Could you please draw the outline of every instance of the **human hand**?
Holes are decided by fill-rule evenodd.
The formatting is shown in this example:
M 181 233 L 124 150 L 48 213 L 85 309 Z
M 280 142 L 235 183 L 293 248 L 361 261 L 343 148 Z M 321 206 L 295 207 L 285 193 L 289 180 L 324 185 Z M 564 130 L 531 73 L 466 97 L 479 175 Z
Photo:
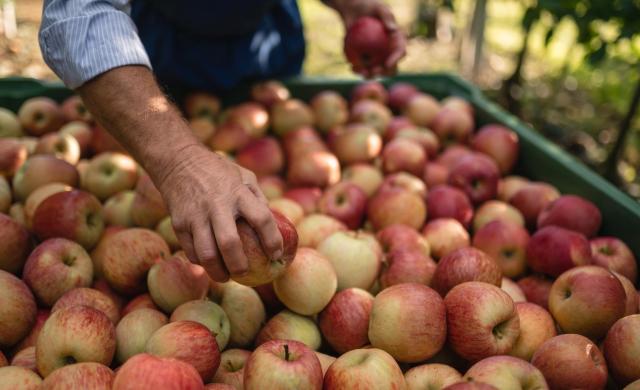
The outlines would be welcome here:
M 226 281 L 230 275 L 241 275 L 248 270 L 248 261 L 238 234 L 236 220 L 241 217 L 250 224 L 259 236 L 266 254 L 272 259 L 279 259 L 283 250 L 283 241 L 267 202 L 258 185 L 254 174 L 198 144 L 194 144 L 183 150 L 173 159 L 173 163 L 161 177 L 158 187 L 164 198 L 169 210 L 177 237 L 188 258 L 204 267 L 212 279 L 221 282 Z
M 389 34 L 390 44 L 390 49 L 389 54 L 383 66 L 376 66 L 371 68 L 353 67 L 353 71 L 367 77 L 372 77 L 384 75 L 392 75 L 396 73 L 398 61 L 405 55 L 406 49 L 406 39 L 404 33 L 399 29 L 394 16 L 389 7 L 379 0 L 329 0 L 327 3 L 337 11 L 341 16 L 347 30 L 360 17 L 365 16 L 369 16 L 377 18 L 381 20 Z

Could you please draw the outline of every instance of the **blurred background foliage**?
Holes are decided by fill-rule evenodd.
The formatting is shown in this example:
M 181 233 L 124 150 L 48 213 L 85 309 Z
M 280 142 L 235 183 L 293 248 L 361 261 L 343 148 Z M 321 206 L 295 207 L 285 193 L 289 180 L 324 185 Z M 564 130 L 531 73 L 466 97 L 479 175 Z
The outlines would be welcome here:
M 391 6 L 400 24 L 409 37 L 407 55 L 400 65 L 400 72 L 448 71 L 457 73 L 479 85 L 485 93 L 640 200 L 640 115 L 635 115 L 640 97 L 640 0 L 383 0 Z M 342 42 L 344 31 L 337 15 L 318 0 L 298 0 L 303 16 L 308 44 L 305 72 L 311 75 L 353 77 L 342 53 Z M 0 32 L 0 77 L 19 75 L 41 78 L 54 78 L 42 61 L 37 44 L 37 33 L 43 0 L 14 0 L 17 30 L 9 39 Z

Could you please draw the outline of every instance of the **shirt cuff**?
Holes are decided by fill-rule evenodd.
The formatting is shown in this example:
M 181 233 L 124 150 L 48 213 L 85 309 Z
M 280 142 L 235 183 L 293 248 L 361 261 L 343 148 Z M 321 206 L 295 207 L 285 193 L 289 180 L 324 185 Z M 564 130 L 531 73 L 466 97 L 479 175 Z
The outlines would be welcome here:
M 128 65 L 142 65 L 151 69 L 150 61 L 142 43 L 137 34 L 137 30 L 134 23 L 126 13 L 114 9 L 89 15 L 84 15 L 58 21 L 41 30 L 39 38 L 42 52 L 45 61 L 69 88 L 76 88 L 95 77 L 113 68 Z

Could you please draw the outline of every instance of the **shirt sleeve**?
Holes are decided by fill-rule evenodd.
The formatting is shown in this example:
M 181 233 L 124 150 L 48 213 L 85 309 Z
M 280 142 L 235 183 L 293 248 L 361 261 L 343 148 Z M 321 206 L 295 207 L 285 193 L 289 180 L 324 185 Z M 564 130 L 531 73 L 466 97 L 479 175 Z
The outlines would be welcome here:
M 98 75 L 116 67 L 128 65 L 141 65 L 151 68 L 149 58 L 137 33 L 136 27 L 129 15 L 129 0 L 45 0 L 42 23 L 39 35 L 40 46 L 45 61 L 69 88 L 76 88 Z

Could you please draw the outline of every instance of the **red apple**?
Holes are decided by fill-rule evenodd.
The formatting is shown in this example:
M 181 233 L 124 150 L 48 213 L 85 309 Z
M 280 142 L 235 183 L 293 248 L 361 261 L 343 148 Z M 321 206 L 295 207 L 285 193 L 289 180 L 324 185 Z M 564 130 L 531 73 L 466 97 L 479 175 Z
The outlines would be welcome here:
M 557 335 L 555 323 L 549 312 L 540 306 L 529 302 L 516 302 L 516 309 L 520 322 L 520 334 L 509 354 L 522 359 L 526 361 L 530 361 L 533 355 L 543 343 Z
M 555 389 L 573 388 L 588 389 L 604 389 L 606 385 L 608 376 L 607 365 L 601 352 L 593 342 L 585 337 L 575 334 L 565 334 L 551 338 L 538 348 L 531 361 L 544 375 L 550 388 Z
M 390 286 L 405 283 L 416 283 L 430 286 L 436 269 L 436 263 L 429 257 L 422 252 L 416 249 L 403 249 L 392 250 L 387 255 L 379 279 L 381 288 L 384 289 Z
M 40 376 L 32 370 L 22 367 L 9 366 L 0 368 L 0 382 L 3 386 L 3 389 L 10 390 L 40 390 L 41 388 L 42 380 Z
M 422 234 L 426 239 L 431 249 L 431 256 L 435 259 L 439 259 L 460 248 L 469 246 L 470 242 L 470 238 L 468 233 L 461 223 L 454 219 L 450 218 L 441 218 L 432 221 L 427 224 L 422 231 Z
M 210 140 L 216 129 L 214 122 L 210 119 L 206 117 L 196 117 L 189 120 L 189 125 L 194 135 L 200 142 L 204 144 L 208 144 Z
M 236 123 L 245 129 L 250 137 L 256 139 L 264 136 L 269 126 L 269 114 L 265 108 L 261 104 L 250 102 L 244 102 L 227 110 L 224 119 L 224 123 Z
M 380 230 L 391 225 L 401 223 L 416 229 L 420 229 L 424 223 L 427 213 L 426 202 L 421 196 L 411 191 L 399 189 L 385 191 L 380 191 L 373 196 L 368 202 L 367 213 L 368 218 L 375 230 Z
M 244 389 L 244 366 L 251 355 L 250 351 L 238 349 L 229 349 L 221 353 L 221 363 L 213 379 L 214 382 L 221 384 L 225 384 L 229 386 L 229 390 L 236 389 Z
M 640 348 L 640 315 L 632 315 L 619 319 L 609 330 L 603 344 L 603 350 L 607 365 L 613 376 L 619 385 L 626 385 L 636 380 L 640 379 L 640 365 L 637 358 Z
M 148 293 L 146 293 L 137 296 L 130 300 L 127 304 L 123 309 L 121 314 L 123 318 L 125 316 L 129 313 L 136 310 L 147 308 L 156 310 L 160 312 L 160 308 L 157 307 Z
M 365 193 L 367 197 L 371 197 L 376 192 L 383 182 L 383 176 L 381 170 L 370 164 L 354 164 L 344 168 L 340 179 L 345 182 L 350 182 L 355 184 L 361 188 Z
M 527 186 L 530 182 L 529 180 L 523 177 L 514 175 L 504 177 L 500 180 L 498 188 L 498 199 L 505 202 L 509 202 L 511 197 L 521 189 Z
M 268 283 L 263 285 L 254 287 L 254 289 L 259 295 L 261 300 L 266 308 L 267 312 L 272 313 L 277 313 L 285 308 L 284 304 L 280 301 L 276 294 L 272 283 Z
M 459 382 L 442 388 L 442 390 L 497 390 L 496 387 L 483 382 L 469 381 L 471 382 Z
M 413 129 L 416 127 L 411 120 L 404 116 L 398 116 L 391 118 L 391 119 L 384 133 L 384 140 L 387 141 L 394 139 L 398 132 L 405 129 Z
M 305 214 L 304 210 L 300 204 L 293 200 L 286 198 L 279 198 L 275 199 L 269 200 L 268 204 L 269 208 L 276 211 L 280 213 L 288 219 L 292 224 L 296 225 L 304 218 Z
M 130 157 L 121 153 L 107 152 L 95 156 L 88 164 L 87 170 L 83 176 L 82 187 L 93 194 L 100 199 L 104 200 L 119 192 L 127 190 L 132 190 L 136 184 L 138 176 L 138 167 L 135 161 Z
M 522 302 L 527 302 L 526 297 L 524 293 L 517 283 L 511 279 L 503 276 L 500 287 L 504 291 L 512 298 L 515 303 Z
M 30 237 L 29 233 L 25 228 L 12 218 L 4 214 L 0 214 L 0 270 L 4 270 L 16 274 L 20 274 L 31 248 Z
M 116 325 L 120 319 L 119 309 L 110 297 L 99 291 L 91 288 L 79 287 L 68 291 L 57 300 L 51 309 L 51 313 L 61 310 L 65 308 L 79 305 L 91 307 L 102 312 Z
M 259 346 L 267 342 L 275 340 L 292 340 L 300 342 L 304 344 L 313 350 L 317 350 L 321 344 L 321 337 L 320 332 L 315 322 L 308 317 L 285 310 L 272 317 L 264 326 L 260 331 L 256 338 L 255 345 Z
M 219 99 L 215 96 L 206 92 L 194 92 L 185 97 L 184 106 L 185 113 L 188 118 L 199 117 L 207 117 L 214 118 L 219 112 L 221 103 Z
M 258 178 L 258 184 L 261 190 L 268 200 L 279 198 L 283 196 L 286 186 L 284 180 L 278 176 L 267 176 L 265 177 Z
M 204 390 L 203 381 L 195 368 L 191 365 L 179 360 L 171 358 L 161 358 L 142 353 L 134 356 L 118 369 L 116 376 L 114 380 L 112 390 Z
M 625 311 L 624 316 L 628 316 L 630 315 L 637 314 L 639 309 L 639 295 L 633 283 L 628 279 L 622 275 L 614 271 L 611 271 L 619 280 L 622 284 L 625 291 L 626 299 Z
M 49 183 L 57 182 L 73 186 L 77 186 L 79 176 L 75 167 L 65 161 L 49 155 L 36 155 L 28 159 L 20 168 L 13 177 L 12 186 L 15 195 L 18 200 L 25 200 L 29 194 L 39 187 Z
M 78 163 L 81 153 L 81 149 L 77 140 L 71 134 L 64 134 L 60 132 L 50 133 L 43 136 L 39 140 L 36 146 L 34 154 L 39 154 L 50 155 L 68 162 L 74 165 Z
M 453 167 L 455 165 L 466 156 L 473 155 L 474 152 L 466 146 L 458 144 L 453 145 L 449 146 L 439 155 L 435 161 L 440 164 L 443 165 L 450 171 Z
M 386 104 L 388 99 L 388 95 L 386 90 L 384 86 L 380 82 L 373 80 L 369 80 L 358 84 L 355 86 L 351 92 L 351 98 L 352 104 L 361 100 L 372 100 L 382 104 Z
M 108 367 L 99 363 L 86 362 L 68 365 L 60 368 L 54 371 L 43 381 L 42 386 L 45 389 L 63 389 L 80 388 L 98 390 L 111 390 L 114 377 L 113 371 Z
M 11 361 L 11 366 L 17 366 L 26 368 L 32 371 L 37 373 L 36 356 L 36 350 L 35 346 L 32 346 L 22 349 L 14 355 Z M 0 356 L 0 367 L 3 366 L 2 362 L 2 358 Z
M 222 289 L 221 296 L 218 301 L 229 319 L 230 328 L 229 344 L 243 347 L 251 344 L 265 321 L 266 317 L 265 307 L 256 291 L 251 288 L 232 281 L 222 284 Z
M 318 132 L 313 128 L 309 126 L 301 126 L 289 132 L 281 138 L 285 152 L 287 156 L 288 160 L 293 160 L 300 155 L 304 155 L 313 151 L 322 151 L 327 150 L 327 146 Z
M 28 152 L 26 146 L 17 139 L 7 138 L 0 138 L 0 174 L 8 178 L 12 177 L 26 161 L 28 156 Z
M 450 184 L 463 190 L 474 204 L 479 204 L 496 197 L 500 175 L 499 171 L 495 163 L 487 157 L 481 154 L 475 153 L 467 156 L 463 158 L 451 168 L 448 180 Z
M 473 247 L 466 247 L 455 250 L 440 259 L 434 274 L 432 285 L 434 289 L 444 296 L 453 288 L 458 285 L 465 282 L 474 281 L 483 282 L 497 286 L 501 286 L 502 274 L 499 264 L 489 256 L 483 252 Z
M 427 200 L 428 220 L 434 220 L 440 218 L 454 218 L 468 228 L 473 217 L 473 207 L 466 194 L 458 188 L 447 185 L 439 185 L 428 192 Z
M 344 223 L 349 229 L 357 229 L 361 224 L 365 212 L 367 201 L 367 196 L 361 188 L 354 184 L 347 182 L 340 182 L 328 188 L 321 197 L 318 203 L 320 212 L 335 218 Z
M 267 80 L 254 84 L 251 90 L 251 97 L 257 102 L 262 104 L 269 109 L 274 104 L 289 99 L 290 93 L 286 86 L 277 80 Z
M 520 211 L 525 219 L 527 226 L 532 227 L 536 226 L 538 216 L 547 205 L 560 196 L 559 192 L 552 186 L 546 183 L 538 182 L 531 182 L 523 186 L 508 199 L 509 202 Z
M 482 282 L 467 282 L 454 287 L 446 296 L 444 300 L 446 311 L 448 337 L 449 343 L 455 352 L 462 357 L 470 361 L 477 361 L 490 356 L 508 353 L 513 347 L 520 333 L 519 318 L 513 301 L 508 295 L 498 287 Z
M 471 137 L 474 127 L 474 119 L 467 111 L 453 108 L 451 107 L 443 107 L 436 115 L 431 122 L 429 126 L 439 138 L 442 144 L 447 145 L 454 143 L 467 143 Z
M 208 145 L 214 151 L 226 152 L 228 153 L 237 151 L 247 145 L 251 140 L 248 130 L 240 124 L 233 122 L 224 122 L 217 127 L 209 140 Z
M 170 318 L 171 322 L 180 321 L 192 321 L 197 322 L 207 327 L 215 337 L 220 350 L 224 350 L 228 343 L 230 334 L 230 325 L 228 317 L 221 306 L 213 302 L 202 299 L 198 299 L 183 303 L 174 310 Z
M 382 148 L 382 140 L 380 136 L 373 127 L 366 124 L 355 123 L 346 126 L 335 131 L 334 137 L 331 143 L 331 148 L 341 163 L 347 165 L 357 163 L 364 163 L 369 162 L 378 156 Z
M 410 251 L 416 251 L 426 256 L 430 256 L 430 249 L 429 244 L 423 236 L 422 236 L 414 229 L 405 225 L 399 224 L 386 227 L 377 233 L 377 238 L 381 245 L 384 252 L 388 254 L 397 251 L 407 250 Z
M 473 223 L 473 227 L 476 232 L 485 225 L 495 220 L 499 220 L 516 224 L 523 227 L 525 224 L 524 218 L 518 209 L 507 203 L 499 200 L 489 200 L 478 207 L 474 216 Z
M 548 310 L 549 295 L 553 282 L 554 281 L 540 274 L 533 274 L 520 279 L 517 283 L 525 295 L 527 301 L 534 303 Z
M 373 305 L 374 297 L 366 291 L 358 288 L 349 288 L 336 293 L 335 295 L 321 313 L 318 318 L 319 327 L 324 337 L 332 348 L 337 352 L 341 354 L 351 350 L 363 347 L 369 343 L 368 330 L 370 313 Z
M 397 111 L 402 111 L 408 103 L 412 97 L 419 93 L 419 90 L 413 85 L 408 83 L 402 82 L 396 82 L 390 86 L 389 91 L 389 106 L 393 109 Z
M 425 364 L 414 367 L 404 373 L 405 379 L 409 389 L 427 389 L 436 388 L 441 389 L 456 383 L 462 382 L 462 375 L 454 368 L 443 364 L 434 363 L 430 364 Z
M 345 35 L 344 48 L 345 55 L 356 71 L 367 70 L 377 67 L 383 67 L 391 49 L 391 44 L 389 35 L 383 23 L 377 18 L 366 16 L 362 16 L 357 19 L 349 26 Z
M 418 176 L 422 174 L 426 161 L 426 154 L 423 148 L 415 142 L 407 139 L 397 138 L 385 145 L 382 153 L 383 165 L 383 171 L 387 174 L 403 171 Z
M 209 278 L 204 268 L 199 265 L 193 264 L 181 256 L 174 256 L 168 259 L 156 262 L 149 270 L 147 277 L 147 285 L 151 296 L 154 302 L 163 310 L 168 313 L 173 312 L 177 307 L 186 302 L 197 299 L 203 299 L 207 294 L 209 287 Z
M 547 383 L 542 372 L 530 363 L 520 359 L 510 356 L 493 356 L 484 359 L 471 367 L 464 376 L 463 380 L 472 380 L 489 385 L 496 389 L 522 389 L 526 388 L 537 389 L 548 389 Z
M 448 182 L 449 172 L 449 168 L 442 164 L 437 162 L 427 162 L 424 169 L 422 177 L 428 188 L 434 187 L 438 185 L 446 184 Z
M 306 215 L 307 214 L 311 214 L 317 211 L 318 207 L 318 203 L 322 196 L 322 189 L 315 187 L 300 187 L 298 188 L 294 188 L 286 191 L 283 196 L 286 198 L 291 199 L 295 201 L 301 205 Z
M 374 389 L 378 388 L 391 389 L 405 389 L 407 386 L 401 369 L 391 355 L 380 349 L 372 348 L 351 350 L 341 356 L 330 366 L 325 375 L 324 380 L 324 388 L 327 389 L 343 390 L 360 388 L 365 389 Z
M 35 322 L 28 332 L 28 333 L 19 343 L 14 346 L 13 351 L 18 352 L 31 347 L 35 347 L 38 336 L 44 324 L 50 315 L 50 311 L 47 309 L 38 309 L 35 318 Z M 25 316 L 25 319 L 31 320 L 31 314 L 29 313 L 27 314 L 21 314 Z M 28 304 L 24 307 L 29 309 L 32 307 Z M 20 328 L 19 326 L 16 326 L 16 330 Z
M 133 205 L 136 195 L 135 191 L 123 191 L 114 195 L 108 199 L 106 201 L 103 205 L 103 217 L 108 229 L 109 226 L 133 227 L 134 223 L 132 219 L 132 211 Z
M 321 214 L 310 214 L 297 224 L 296 228 L 299 235 L 299 246 L 315 248 L 324 240 L 335 232 L 348 230 L 345 224 L 334 218 Z
M 623 275 L 633 282 L 637 281 L 637 263 L 633 254 L 626 244 L 620 240 L 614 237 L 599 237 L 591 240 L 590 243 L 592 254 L 593 264 L 601 266 L 610 270 L 615 271 Z
M 135 225 L 138 226 L 153 229 L 164 218 L 168 215 L 168 212 L 161 194 L 147 174 L 139 175 L 135 190 L 136 193 L 131 210 L 131 218 Z
M 437 100 L 432 96 L 427 94 L 420 93 L 413 96 L 408 102 L 402 112 L 404 116 L 410 119 L 415 125 L 429 128 L 441 109 L 441 107 Z
M 413 127 L 399 130 L 393 138 L 400 138 L 412 140 L 422 146 L 428 158 L 432 158 L 436 157 L 440 148 L 440 143 L 436 135 L 430 130 L 426 128 Z
M 79 121 L 73 121 L 66 124 L 59 129 L 59 134 L 63 135 L 69 135 L 75 138 L 80 148 L 81 155 L 85 155 L 89 152 L 92 136 L 92 130 L 89 124 L 85 122 Z
M 13 346 L 29 334 L 36 321 L 37 308 L 33 295 L 25 283 L 10 273 L 0 270 L 0 283 L 3 287 L 0 290 L 0 319 L 0 347 L 3 348 Z
M 512 170 L 518 158 L 519 150 L 519 140 L 516 133 L 503 126 L 496 124 L 489 124 L 480 128 L 472 141 L 472 145 L 475 150 L 491 157 L 497 164 L 502 174 L 507 174 Z
M 496 220 L 481 227 L 473 236 L 473 246 L 483 251 L 496 261 L 499 265 L 504 276 L 511 278 L 522 276 L 526 270 L 527 263 L 526 252 L 528 244 L 530 239 L 529 234 L 525 228 L 517 224 L 500 220 Z
M 104 229 L 104 222 L 102 216 L 102 208 L 99 200 L 90 193 L 78 190 L 60 192 L 52 195 L 42 201 L 36 210 L 33 218 L 32 229 L 41 240 L 57 237 L 66 238 L 77 242 L 87 249 L 93 248 L 97 243 Z
M 385 177 L 383 182 L 377 191 L 381 193 L 386 191 L 401 190 L 407 190 L 415 193 L 425 199 L 427 196 L 427 188 L 424 182 L 417 177 L 407 172 L 398 172 Z
M 76 95 L 72 95 L 63 101 L 61 105 L 61 110 L 64 117 L 67 122 L 76 121 L 80 121 L 84 122 L 89 123 L 93 121 L 93 117 L 84 104 L 80 96 Z
M 311 126 L 314 120 L 313 116 L 313 112 L 307 104 L 297 99 L 291 99 L 275 103 L 271 108 L 271 113 L 272 129 L 277 135 L 282 136 L 303 126 Z
M 204 382 L 212 378 L 219 366 L 220 362 L 220 353 L 215 338 L 208 329 L 204 325 L 191 321 L 176 321 L 163 326 L 154 332 L 148 340 L 145 347 L 146 352 L 158 357 L 167 358 L 174 358 L 190 364 L 196 368 Z
M 323 188 L 336 183 L 340 180 L 340 165 L 338 160 L 334 154 L 324 150 L 315 150 L 303 155 L 299 155 L 290 161 L 287 171 L 287 182 L 293 186 L 304 186 L 319 187 Z
M 250 356 L 245 363 L 244 370 L 243 385 L 245 390 L 274 389 L 297 389 L 302 388 L 312 390 L 322 390 L 322 369 L 319 361 L 314 352 L 302 343 L 290 340 L 273 340 L 259 346 Z
M 527 247 L 527 261 L 532 270 L 552 276 L 558 276 L 565 271 L 576 266 L 585 265 L 592 263 L 591 250 L 588 240 L 582 234 L 556 226 L 547 226 L 537 231 L 531 238 Z
M 116 330 L 116 339 L 117 343 L 116 354 L 116 360 L 121 363 L 125 362 L 136 354 L 144 352 L 146 344 L 148 340 L 154 332 L 169 322 L 165 314 L 150 308 L 141 308 L 124 315 L 117 325 Z
M 379 134 L 383 136 L 392 117 L 391 111 L 383 104 L 373 100 L 365 99 L 354 103 L 351 109 L 350 118 L 351 122 L 363 124 L 367 125 L 376 130 Z
M 537 222 L 538 229 L 546 226 L 553 225 L 562 227 L 579 232 L 590 238 L 596 235 L 600 227 L 601 221 L 601 214 L 597 206 L 585 199 L 574 195 L 564 195 L 549 203 L 540 213 Z
M 24 212 L 27 228 L 32 229 L 34 216 L 37 209 L 44 200 L 54 194 L 61 192 L 74 190 L 73 188 L 65 184 L 59 183 L 49 183 L 38 188 L 29 195 L 24 203 Z
M 559 328 L 565 333 L 576 333 L 597 340 L 606 335 L 608 329 L 620 318 L 625 314 L 626 296 L 622 283 L 609 271 L 603 268 L 595 266 L 581 266 L 569 270 L 560 275 L 553 284 L 549 297 L 549 310 L 558 324 Z
M 281 146 L 275 138 L 269 137 L 265 137 L 253 141 L 241 149 L 236 156 L 236 162 L 240 165 L 254 172 L 259 177 L 278 174 L 284 166 L 284 155 Z
M 311 108 L 314 114 L 315 122 L 316 127 L 322 131 L 325 132 L 334 127 L 343 125 L 347 122 L 349 114 L 346 100 L 341 95 L 334 91 L 328 90 L 320 92 L 314 96 L 310 103 Z
M 45 97 L 34 97 L 23 102 L 18 112 L 18 116 L 22 127 L 28 134 L 35 136 L 40 136 L 44 134 L 58 130 L 64 122 L 64 116 L 57 103 L 52 99 Z
M 442 99 L 441 103 L 443 107 L 452 108 L 458 110 L 466 111 L 468 113 L 472 116 L 474 116 L 475 112 L 474 108 L 469 101 L 459 96 L 452 95 Z
M 116 346 L 115 328 L 113 324 L 105 314 L 98 310 L 85 306 L 72 306 L 57 311 L 48 318 L 39 334 L 36 346 L 36 358 L 38 370 L 45 378 L 58 368 L 71 364 L 82 362 L 93 362 L 110 365 L 114 355 Z

